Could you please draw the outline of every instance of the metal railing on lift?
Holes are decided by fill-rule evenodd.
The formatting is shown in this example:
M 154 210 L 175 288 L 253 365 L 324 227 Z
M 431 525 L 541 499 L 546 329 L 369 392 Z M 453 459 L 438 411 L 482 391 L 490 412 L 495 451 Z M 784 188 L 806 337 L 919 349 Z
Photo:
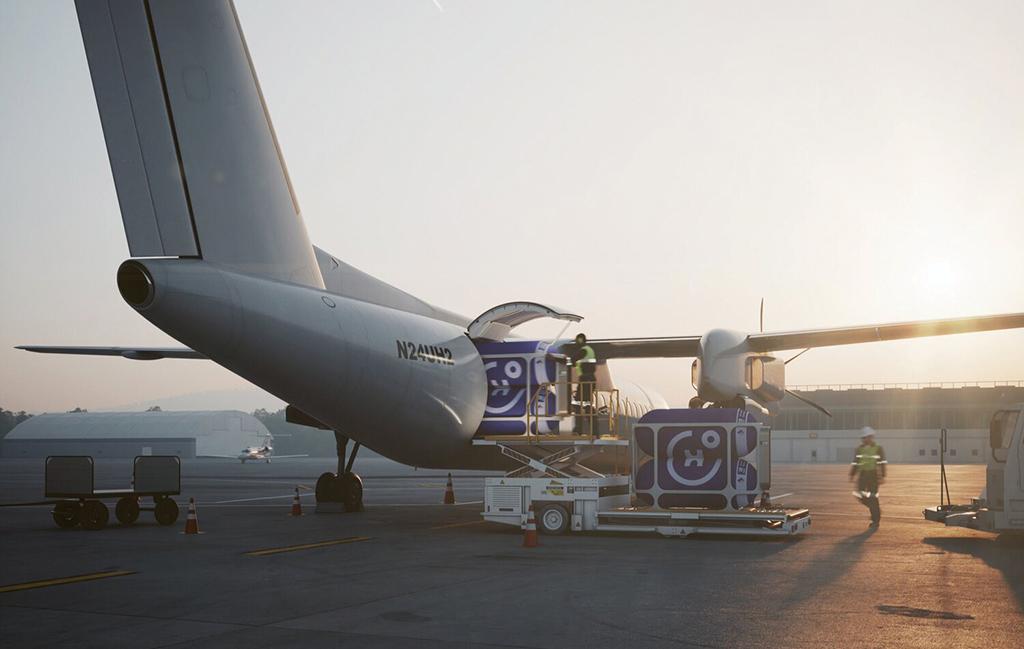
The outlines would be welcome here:
M 603 434 L 617 436 L 618 418 L 623 415 L 618 389 L 598 390 L 596 381 L 558 381 L 541 383 L 531 397 L 527 405 L 526 414 L 527 418 L 526 435 L 532 439 L 540 435 L 540 425 L 542 420 L 559 419 L 570 416 L 583 418 L 582 436 L 593 439 Z M 566 404 L 556 401 L 556 412 L 548 413 L 547 398 L 558 396 L 560 387 L 565 387 Z M 589 403 L 583 401 L 579 398 L 583 392 L 580 388 L 589 388 L 591 396 Z M 608 433 L 601 433 L 600 424 L 606 417 L 608 421 Z

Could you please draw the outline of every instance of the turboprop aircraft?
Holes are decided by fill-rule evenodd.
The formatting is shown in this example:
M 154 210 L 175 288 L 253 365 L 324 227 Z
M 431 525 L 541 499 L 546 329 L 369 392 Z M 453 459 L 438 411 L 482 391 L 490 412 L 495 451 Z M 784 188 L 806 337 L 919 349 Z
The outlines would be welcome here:
M 180 348 L 24 346 L 35 352 L 113 355 L 139 360 L 170 358 L 209 359 L 289 403 L 288 419 L 334 431 L 338 448 L 338 473 L 320 476 L 317 498 L 342 500 L 347 509 L 360 509 L 363 487 L 351 468 L 361 443 L 400 463 L 435 468 L 499 468 L 507 465 L 493 447 L 473 446 L 472 437 L 486 431 L 538 432 L 562 429 L 529 417 L 548 414 L 547 399 L 540 411 L 530 392 L 559 372 L 558 354 L 570 351 L 570 341 L 524 341 L 509 337 L 516 326 L 542 316 L 578 323 L 580 315 L 532 302 L 506 302 L 471 320 L 425 302 L 348 265 L 310 242 L 233 4 L 228 0 L 77 0 L 76 6 L 131 258 L 118 267 L 115 279 L 122 298 L 143 317 L 187 347 Z M 776 333 L 748 333 L 718 329 L 697 336 L 593 340 L 599 358 L 695 357 L 692 372 L 699 403 L 709 407 L 748 404 L 773 407 L 785 394 L 784 360 L 775 355 L 784 350 L 1022 327 L 1024 313 L 955 319 Z M 643 411 L 662 404 L 651 392 L 637 389 L 631 406 Z M 357 442 L 346 462 L 348 438 Z

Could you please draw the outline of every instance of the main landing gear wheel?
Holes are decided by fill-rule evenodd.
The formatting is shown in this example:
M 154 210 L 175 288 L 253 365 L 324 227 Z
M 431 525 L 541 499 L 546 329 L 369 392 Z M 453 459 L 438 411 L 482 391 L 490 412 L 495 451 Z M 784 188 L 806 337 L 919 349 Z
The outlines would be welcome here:
M 356 474 L 352 472 L 347 472 L 341 477 L 340 482 L 342 490 L 342 501 L 347 512 L 359 512 L 363 511 L 363 488 L 361 478 Z
M 57 502 L 52 512 L 52 517 L 57 526 L 63 529 L 68 529 L 76 527 L 79 523 L 80 519 L 80 505 L 76 502 Z
M 138 519 L 140 511 L 138 500 L 134 497 L 125 496 L 118 500 L 115 507 L 115 517 L 122 525 L 131 525 Z
M 334 473 L 326 472 L 320 475 L 316 483 L 315 490 L 315 497 L 318 502 L 333 502 L 339 499 L 335 495 L 335 488 L 336 476 Z
M 179 515 L 179 509 L 176 502 L 171 498 L 167 497 L 163 497 L 155 501 L 154 515 L 158 523 L 165 526 L 172 525 L 177 519 Z
M 81 523 L 84 528 L 90 530 L 99 530 L 106 526 L 109 519 L 109 511 L 106 505 L 102 502 L 98 500 L 88 500 L 83 504 L 81 512 Z
M 359 512 L 364 510 L 363 503 L 363 488 L 361 478 L 356 474 L 352 472 L 345 473 L 339 478 L 336 474 L 325 472 L 317 480 L 315 491 L 317 503 L 324 502 L 342 503 L 346 512 Z
M 563 534 L 567 529 L 569 524 L 569 515 L 565 508 L 560 505 L 555 504 L 551 504 L 544 507 L 541 511 L 539 521 L 540 523 L 539 528 L 544 534 L 557 535 Z

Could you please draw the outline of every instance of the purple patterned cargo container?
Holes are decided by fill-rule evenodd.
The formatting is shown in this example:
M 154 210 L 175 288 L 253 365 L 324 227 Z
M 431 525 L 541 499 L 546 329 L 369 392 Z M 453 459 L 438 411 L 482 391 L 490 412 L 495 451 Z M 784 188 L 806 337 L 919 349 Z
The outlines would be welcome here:
M 525 341 L 518 340 L 507 342 L 481 342 L 476 344 L 483 360 L 488 384 L 488 395 L 484 416 L 477 434 L 503 434 L 510 435 L 525 434 L 527 422 L 526 411 L 527 405 L 541 384 L 556 381 L 557 367 L 555 361 L 547 357 L 548 343 L 541 341 Z M 557 410 L 556 398 L 552 391 L 546 399 L 538 400 L 531 415 L 532 433 L 552 433 L 558 431 L 558 421 L 556 417 L 536 418 L 539 403 L 545 415 L 553 415 Z
M 704 507 L 714 509 L 739 509 L 754 503 L 760 492 L 757 467 L 758 422 L 751 412 L 737 409 L 666 409 L 649 412 L 640 419 L 633 431 L 637 452 L 636 488 L 638 499 L 643 503 L 661 508 L 680 507 Z

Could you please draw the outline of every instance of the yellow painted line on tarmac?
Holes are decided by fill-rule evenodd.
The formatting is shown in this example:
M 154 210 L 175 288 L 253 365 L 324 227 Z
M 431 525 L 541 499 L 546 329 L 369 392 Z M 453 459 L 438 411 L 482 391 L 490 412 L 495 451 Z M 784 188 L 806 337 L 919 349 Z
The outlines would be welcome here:
M 33 581 L 1 586 L 0 587 L 0 593 L 12 592 L 68 584 L 136 574 L 136 571 L 117 570 L 86 574 L 67 577 Z
M 481 524 L 487 521 L 484 520 L 476 520 L 472 521 L 453 523 L 432 527 L 433 530 L 442 529 L 461 527 Z
M 243 555 L 248 556 L 265 556 L 282 553 L 298 551 L 351 543 L 370 540 L 373 537 L 357 536 L 328 540 L 312 543 L 257 550 L 244 552 Z

